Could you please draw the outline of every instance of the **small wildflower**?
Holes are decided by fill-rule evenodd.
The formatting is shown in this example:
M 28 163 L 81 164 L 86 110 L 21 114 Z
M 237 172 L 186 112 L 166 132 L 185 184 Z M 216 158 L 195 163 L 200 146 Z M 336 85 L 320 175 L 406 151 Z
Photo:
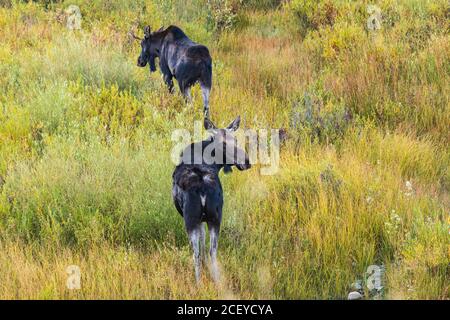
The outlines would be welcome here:
M 407 186 L 405 187 L 412 190 L 412 185 L 411 181 L 406 181 L 405 185 Z
M 410 197 L 414 195 L 414 191 L 413 186 L 411 181 L 407 181 L 405 182 L 405 186 L 406 192 L 404 194 L 408 197 Z
M 386 221 L 385 224 L 386 229 L 388 234 L 393 233 L 398 231 L 402 222 L 402 218 L 397 214 L 395 210 L 392 210 L 391 212 L 389 221 Z

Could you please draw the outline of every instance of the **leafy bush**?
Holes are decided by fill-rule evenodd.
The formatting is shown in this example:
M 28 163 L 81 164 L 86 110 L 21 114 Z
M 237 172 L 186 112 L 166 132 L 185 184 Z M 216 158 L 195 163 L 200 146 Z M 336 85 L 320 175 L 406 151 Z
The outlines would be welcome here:
M 92 119 L 98 126 L 99 134 L 106 137 L 116 134 L 120 132 L 125 135 L 132 134 L 142 121 L 144 114 L 143 106 L 130 92 L 124 91 L 119 91 L 117 85 L 112 85 L 109 89 L 103 86 L 99 89 L 89 90 L 86 99 L 86 104 L 80 113 L 81 119 Z
M 330 0 L 321 1 L 303 0 L 296 0 L 288 3 L 287 5 L 289 10 L 293 11 L 296 16 L 297 16 L 300 26 L 302 34 L 305 35 L 310 30 L 317 30 L 322 27 L 329 26 L 333 26 L 336 20 L 338 14 L 338 10 L 335 5 L 335 2 Z
M 234 26 L 236 22 L 237 14 L 237 10 L 232 6 L 228 0 L 224 1 L 218 0 L 208 0 L 208 7 L 209 11 L 208 16 L 208 24 L 214 32 L 220 32 L 228 30 L 231 30 Z
M 309 135 L 313 141 L 318 139 L 319 141 L 333 143 L 341 139 L 349 125 L 351 121 L 351 116 L 348 110 L 342 105 L 333 104 L 332 100 L 327 95 L 305 92 L 304 96 L 300 100 L 295 102 L 292 109 L 291 118 L 291 127 L 299 133 Z

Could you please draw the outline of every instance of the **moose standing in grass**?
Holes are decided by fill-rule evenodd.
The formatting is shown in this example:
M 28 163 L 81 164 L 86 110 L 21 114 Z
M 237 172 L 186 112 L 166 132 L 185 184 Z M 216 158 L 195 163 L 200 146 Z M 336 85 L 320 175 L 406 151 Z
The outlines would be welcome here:
M 156 71 L 155 60 L 158 56 L 160 69 L 163 74 L 164 80 L 168 87 L 170 92 L 173 92 L 173 78 L 177 79 L 179 87 L 181 92 L 187 100 L 191 101 L 190 87 L 199 81 L 201 88 L 204 107 L 204 116 L 209 119 L 209 97 L 212 85 L 212 60 L 208 49 L 206 46 L 195 43 L 178 27 L 174 26 L 170 26 L 165 30 L 162 28 L 153 33 L 148 25 L 144 30 L 145 35 L 143 39 L 138 37 L 131 33 L 134 38 L 140 40 L 142 50 L 137 62 L 138 67 L 144 67 L 149 63 L 151 73 Z
M 181 153 L 181 161 L 173 173 L 173 186 L 172 193 L 175 207 L 184 219 L 186 229 L 194 254 L 195 276 L 198 283 L 200 279 L 201 258 L 206 257 L 205 248 L 205 222 L 208 226 L 210 237 L 210 252 L 212 277 L 216 283 L 219 279 L 219 271 L 217 263 L 217 252 L 220 227 L 222 219 L 223 197 L 222 187 L 219 178 L 219 172 L 223 167 L 225 173 L 231 172 L 234 165 L 240 170 L 246 170 L 250 168 L 249 158 L 245 151 L 237 147 L 237 140 L 232 133 L 238 129 L 240 122 L 239 116 L 226 129 L 218 129 L 209 119 L 205 118 L 204 123 L 205 128 L 213 133 L 209 139 L 191 144 Z

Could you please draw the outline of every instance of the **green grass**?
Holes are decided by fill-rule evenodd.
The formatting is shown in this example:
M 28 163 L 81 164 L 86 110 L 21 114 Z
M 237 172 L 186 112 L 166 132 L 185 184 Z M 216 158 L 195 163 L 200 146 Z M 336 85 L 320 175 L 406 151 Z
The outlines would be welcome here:
M 130 1 L 25 2 L 13 1 L 0 5 L 0 229 L 0 298 L 34 299 L 191 298 L 346 299 L 353 282 L 366 279 L 369 265 L 384 265 L 382 295 L 376 296 L 364 286 L 366 298 L 403 299 L 449 299 L 450 265 L 450 138 L 448 1 L 375 1 L 382 13 L 382 29 L 375 31 L 367 30 L 367 1 L 352 2 L 337 0 L 311 1 L 231 1 L 211 7 L 204 1 Z M 187 106 L 179 93 L 168 94 L 159 72 L 150 75 L 148 69 L 135 66 L 140 47 L 129 39 L 126 33 L 137 24 L 139 34 L 147 23 L 153 28 L 176 23 L 194 40 L 209 45 L 214 61 L 211 109 L 213 122 L 223 126 L 240 114 L 245 128 L 286 128 L 290 137 L 281 149 L 280 171 L 274 176 L 262 176 L 258 167 L 221 177 L 225 196 L 224 220 L 219 243 L 219 259 L 224 280 L 216 286 L 205 272 L 200 285 L 195 287 L 191 255 L 182 221 L 171 200 L 171 177 L 174 166 L 170 160 L 172 130 L 183 128 L 193 130 L 193 121 L 201 121 L 201 93 L 198 87 L 193 89 L 194 106 Z M 80 6 L 83 17 L 83 30 L 69 31 L 61 21 L 61 10 L 73 3 Z M 67 265 L 79 265 L 82 273 L 82 290 L 66 290 Z

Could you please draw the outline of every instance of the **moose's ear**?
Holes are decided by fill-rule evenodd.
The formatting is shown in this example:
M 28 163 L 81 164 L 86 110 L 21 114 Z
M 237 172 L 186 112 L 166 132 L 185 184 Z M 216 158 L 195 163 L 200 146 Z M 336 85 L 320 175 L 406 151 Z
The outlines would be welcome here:
M 159 32 L 164 30 L 164 26 L 162 26 L 156 31 Z
M 149 38 L 151 34 L 151 29 L 149 25 L 147 25 L 144 29 L 144 34 L 146 38 Z
M 212 122 L 212 121 L 207 118 L 204 118 L 204 126 L 206 130 L 208 130 L 217 129 L 217 128 Z
M 231 131 L 235 131 L 239 128 L 240 122 L 240 116 L 238 116 L 234 121 L 230 123 L 226 129 Z

